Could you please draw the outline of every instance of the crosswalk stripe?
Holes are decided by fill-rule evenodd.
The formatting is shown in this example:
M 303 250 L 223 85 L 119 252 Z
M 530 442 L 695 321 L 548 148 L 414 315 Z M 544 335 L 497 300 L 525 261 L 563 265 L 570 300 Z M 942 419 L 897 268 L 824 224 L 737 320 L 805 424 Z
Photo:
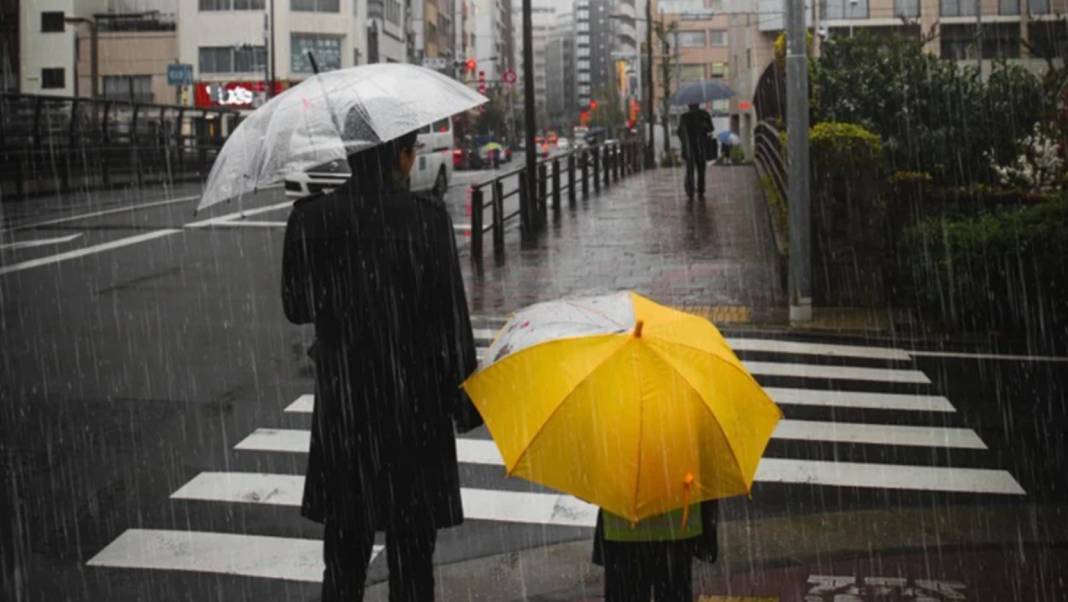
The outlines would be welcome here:
M 1026 491 L 1020 485 L 1007 471 L 986 469 L 824 461 L 799 460 L 778 458 L 763 458 L 759 464 L 755 480 L 766 483 L 781 483 L 887 489 L 1025 495 Z
M 773 434 L 773 439 L 779 439 L 887 445 L 917 446 L 943 448 L 987 449 L 986 445 L 972 429 L 919 426 L 910 426 L 822 421 L 781 420 Z
M 473 336 L 476 342 L 481 342 L 490 343 L 495 338 L 497 331 L 496 329 L 482 328 L 472 328 Z
M 464 515 L 466 519 L 544 525 L 593 527 L 596 521 L 597 507 L 570 496 L 554 493 L 507 491 L 473 488 L 461 488 Z M 284 474 L 227 472 L 202 472 L 172 494 L 170 498 L 219 502 L 263 504 L 295 507 L 301 504 L 305 476 Z
M 809 378 L 853 380 L 899 383 L 912 383 L 927 384 L 931 382 L 923 372 L 915 370 L 806 364 L 748 361 L 743 361 L 744 366 L 754 375 L 767 376 L 779 376 Z
M 851 391 L 766 387 L 765 391 L 777 404 L 792 405 L 909 411 L 951 413 L 957 411 L 946 397 L 938 395 L 921 395 Z M 314 405 L 314 395 L 306 394 L 300 396 L 285 409 L 286 412 L 311 413 Z
M 903 350 L 894 348 L 873 347 L 816 343 L 770 339 L 729 337 L 727 341 L 734 351 L 753 351 L 811 355 L 823 355 L 835 357 L 850 357 L 899 361 L 907 361 L 911 359 L 910 355 Z
M 793 388 L 764 387 L 765 392 L 778 404 L 792 405 L 894 410 L 907 411 L 952 413 L 956 411 L 954 407 L 946 397 L 938 395 L 922 395 L 831 390 L 820 390 Z
M 969 491 L 981 493 L 1002 493 L 1025 494 L 1024 490 L 1008 472 L 1000 470 L 955 468 L 872 463 L 833 462 L 774 458 L 763 458 L 755 478 L 756 481 L 871 488 L 882 488 L 939 491 Z M 280 429 L 259 429 L 237 445 L 237 449 L 306 453 L 310 442 L 310 431 Z M 458 460 L 462 463 L 503 466 L 503 462 L 494 442 L 490 440 L 459 438 L 457 442 Z M 833 469 L 834 465 L 841 465 L 841 469 Z M 954 471 L 961 471 L 957 477 Z
M 142 529 L 128 529 L 87 562 L 88 566 L 190 571 L 311 582 L 321 582 L 323 572 L 322 540 L 179 530 Z M 383 547 L 375 545 L 372 552 L 372 560 L 380 553 Z

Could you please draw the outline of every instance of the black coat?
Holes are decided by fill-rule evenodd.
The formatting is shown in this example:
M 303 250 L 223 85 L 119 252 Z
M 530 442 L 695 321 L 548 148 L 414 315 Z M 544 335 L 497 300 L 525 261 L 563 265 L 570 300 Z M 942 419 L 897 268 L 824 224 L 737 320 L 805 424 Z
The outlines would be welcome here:
M 714 131 L 711 115 L 703 109 L 688 110 L 680 116 L 677 132 L 682 144 L 683 156 L 688 160 L 703 162 L 712 158 L 712 140 L 711 135 Z
M 454 419 L 462 431 L 477 426 L 481 419 L 459 387 L 477 363 L 451 220 L 442 203 L 399 190 L 359 191 L 351 182 L 332 193 L 297 202 L 289 218 L 285 235 L 282 296 L 287 319 L 296 324 L 315 323 L 316 343 L 309 353 L 316 363 L 316 398 L 302 512 L 309 519 L 355 528 L 383 530 L 390 520 L 397 520 L 396 509 L 406 509 L 412 514 L 399 520 L 427 520 L 436 528 L 458 525 L 463 520 L 455 442 Z

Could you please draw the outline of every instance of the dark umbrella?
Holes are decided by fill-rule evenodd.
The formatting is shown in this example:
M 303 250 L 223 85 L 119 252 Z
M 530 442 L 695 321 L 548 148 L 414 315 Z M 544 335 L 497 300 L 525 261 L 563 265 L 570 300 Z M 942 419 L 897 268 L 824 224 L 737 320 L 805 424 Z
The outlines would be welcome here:
M 736 95 L 734 91 L 719 79 L 713 79 L 688 84 L 679 89 L 671 99 L 672 104 L 679 105 L 699 104 L 716 100 L 726 99 Z

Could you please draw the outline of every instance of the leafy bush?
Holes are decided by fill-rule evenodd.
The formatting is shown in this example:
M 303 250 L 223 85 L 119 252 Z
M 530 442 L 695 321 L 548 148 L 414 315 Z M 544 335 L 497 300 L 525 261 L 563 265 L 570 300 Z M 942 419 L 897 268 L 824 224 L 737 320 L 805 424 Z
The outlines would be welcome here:
M 813 121 L 840 121 L 860 124 L 881 138 L 892 170 L 926 171 L 940 184 L 964 184 L 996 181 L 985 153 L 993 153 L 999 162 L 1006 163 L 1017 156 L 1016 141 L 1029 134 L 1041 113 L 1042 88 L 1038 78 L 1021 68 L 998 62 L 987 82 L 983 82 L 973 67 L 959 67 L 955 62 L 942 60 L 924 52 L 920 41 L 911 38 L 864 33 L 856 36 L 831 38 L 822 47 L 822 55 L 813 68 Z
M 1036 343 L 1064 342 L 1068 323 L 1068 264 L 1063 260 L 1068 254 L 1068 199 L 1059 197 L 1030 207 L 986 213 L 978 217 L 963 219 L 928 219 L 910 230 L 897 254 L 903 291 L 924 317 L 952 327 L 975 331 L 1024 332 Z
M 810 129 L 810 149 L 813 163 L 818 164 L 821 169 L 845 170 L 852 169 L 881 169 L 883 161 L 883 146 L 879 137 L 863 127 L 854 123 L 823 122 L 817 124 Z

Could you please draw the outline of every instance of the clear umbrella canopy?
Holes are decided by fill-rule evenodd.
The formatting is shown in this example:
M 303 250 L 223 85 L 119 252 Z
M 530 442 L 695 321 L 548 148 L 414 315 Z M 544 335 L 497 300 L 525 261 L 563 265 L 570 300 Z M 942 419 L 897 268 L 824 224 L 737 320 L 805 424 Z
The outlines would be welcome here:
M 314 76 L 280 94 L 245 118 L 228 138 L 213 165 L 198 210 L 283 181 L 286 177 L 396 138 L 433 122 L 481 105 L 489 100 L 456 80 L 431 70 L 410 64 L 373 64 L 332 71 Z

